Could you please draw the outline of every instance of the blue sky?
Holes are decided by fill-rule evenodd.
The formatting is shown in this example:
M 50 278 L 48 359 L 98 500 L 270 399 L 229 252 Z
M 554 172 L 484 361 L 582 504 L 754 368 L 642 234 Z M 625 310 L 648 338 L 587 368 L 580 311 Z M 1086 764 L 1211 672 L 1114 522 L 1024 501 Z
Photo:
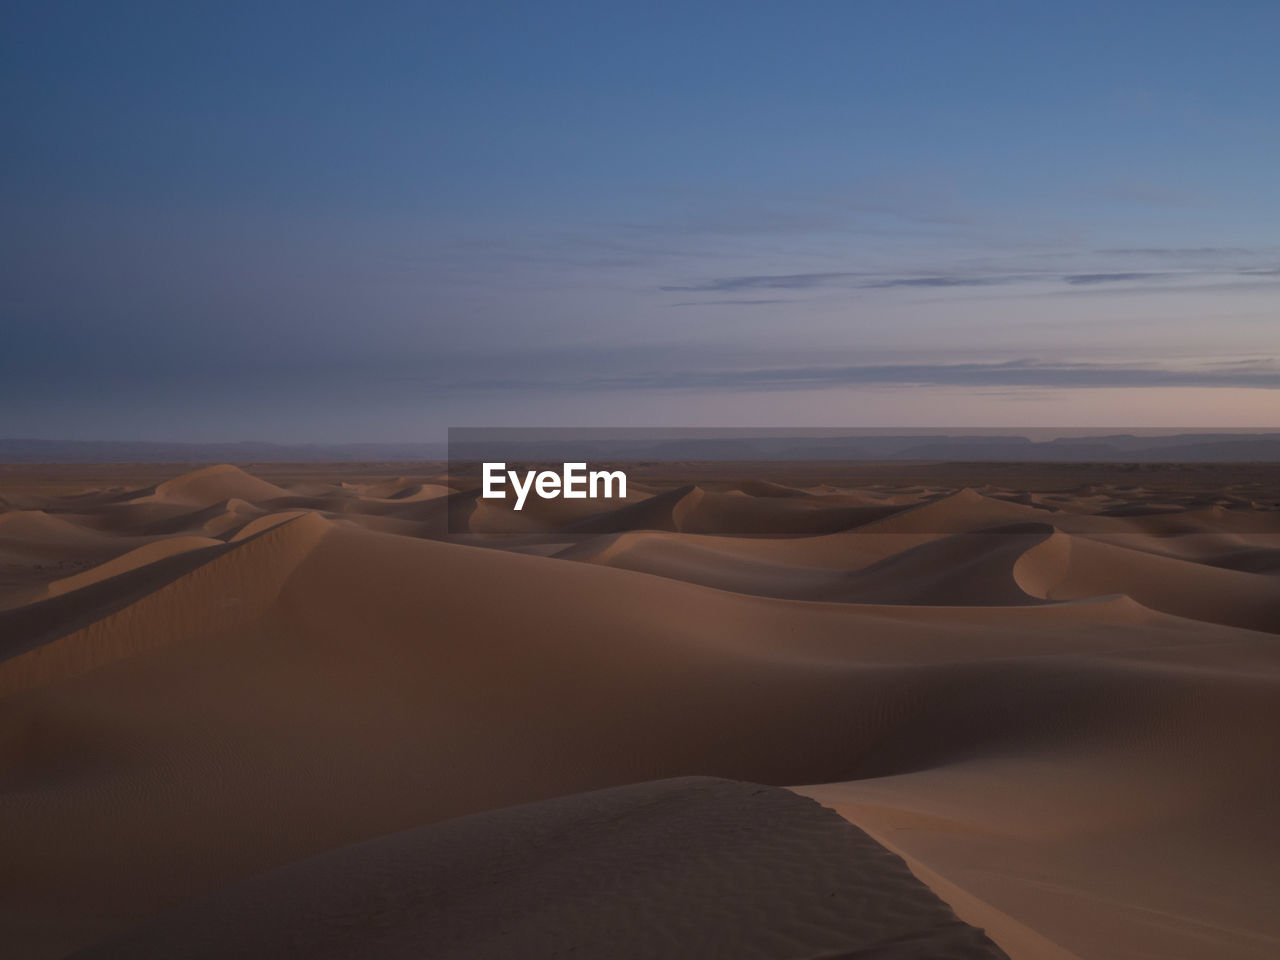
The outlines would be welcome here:
M 433 440 L 449 425 L 562 424 L 897 426 L 1280 426 L 1280 188 L 1277 184 L 1280 8 L 1274 4 L 925 2 L 476 3 L 8 3 L 3 14 L 0 91 L 3 96 L 0 435 L 81 438 L 325 440 Z

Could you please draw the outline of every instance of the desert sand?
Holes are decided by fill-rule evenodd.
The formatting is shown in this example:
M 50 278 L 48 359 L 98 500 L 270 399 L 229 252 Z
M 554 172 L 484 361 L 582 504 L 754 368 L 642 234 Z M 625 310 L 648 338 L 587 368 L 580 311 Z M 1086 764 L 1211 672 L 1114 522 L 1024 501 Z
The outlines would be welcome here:
M 530 504 L 518 527 L 437 465 L 10 466 L 0 473 L 0 930 L 14 958 L 194 956 L 461 957 L 1078 958 L 1275 958 L 1280 943 L 1280 482 L 1266 466 L 867 464 L 652 464 L 633 473 L 627 502 Z

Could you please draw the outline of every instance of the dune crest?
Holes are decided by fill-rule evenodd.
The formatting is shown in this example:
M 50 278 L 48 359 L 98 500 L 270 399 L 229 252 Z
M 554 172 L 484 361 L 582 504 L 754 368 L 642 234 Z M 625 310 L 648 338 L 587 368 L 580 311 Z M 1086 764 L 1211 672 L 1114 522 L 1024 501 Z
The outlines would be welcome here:
M 289 495 L 285 490 L 251 475 L 231 464 L 219 464 L 191 472 L 157 485 L 152 497 L 157 500 L 203 507 L 211 506 L 220 502 L 235 499 L 251 502 L 259 502 Z
M 241 544 L 233 557 L 225 552 L 128 605 L 65 635 L 54 635 L 28 650 L 0 662 L 0 694 L 7 694 L 78 675 L 162 643 L 232 628 L 261 615 L 278 593 L 287 578 L 330 528 L 328 521 L 307 514 Z M 75 616 L 75 604 L 80 590 L 51 592 L 51 603 L 62 603 L 68 620 Z M 108 584 L 111 578 L 84 577 L 77 587 Z M 120 573 L 146 567 L 127 565 Z
M 893 855 L 833 812 L 786 790 L 706 778 L 689 778 L 633 785 L 483 813 L 361 843 L 264 875 L 165 915 L 105 946 L 75 954 L 78 959 L 202 957 L 274 958 L 301 953 L 311 958 L 424 956 L 481 958 L 590 956 L 618 958 L 731 956 L 745 958 L 851 957 L 873 960 L 999 960 L 1006 956 L 978 930 L 963 923 Z
M 137 548 L 113 560 L 85 572 L 51 582 L 47 588 L 47 595 L 51 597 L 62 595 L 100 581 L 155 562 L 164 558 L 202 548 L 219 546 L 221 542 L 212 538 L 191 536 L 166 538 Z

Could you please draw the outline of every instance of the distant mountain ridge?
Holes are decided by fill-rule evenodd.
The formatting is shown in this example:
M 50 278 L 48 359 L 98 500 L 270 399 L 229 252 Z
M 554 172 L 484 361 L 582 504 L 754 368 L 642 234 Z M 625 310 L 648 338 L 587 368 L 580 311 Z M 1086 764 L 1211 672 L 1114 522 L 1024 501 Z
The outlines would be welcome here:
M 447 459 L 447 445 L 443 443 L 383 443 L 287 444 L 262 442 L 190 443 L 155 441 L 66 441 L 31 439 L 0 439 L 0 463 L 129 463 L 136 462 L 215 463 L 440 461 Z
M 224 443 L 186 443 L 143 441 L 61 441 L 30 439 L 0 439 L 0 463 L 179 462 L 183 463 L 356 462 L 472 460 L 746 460 L 853 460 L 1095 462 L 1280 462 L 1280 432 L 1234 433 L 1191 433 L 1151 436 L 1120 434 L 1035 440 L 1022 436 L 921 434 L 817 437 L 796 436 L 655 438 L 626 436 L 580 439 L 549 439 L 542 430 L 530 429 L 528 438 L 495 440 L 469 436 L 450 445 L 441 442 L 298 444 L 250 442 Z
M 450 452 L 453 459 L 471 461 L 518 458 L 532 460 L 722 460 L 843 460 L 1107 462 L 1280 462 L 1280 432 L 1241 434 L 1205 433 L 1147 436 L 1125 434 L 1033 440 L 1024 436 L 963 435 L 895 435 L 824 437 L 783 436 L 663 439 L 637 439 L 623 435 L 616 438 L 581 439 L 538 436 L 535 430 L 530 440 L 488 439 L 480 432 L 453 441 Z

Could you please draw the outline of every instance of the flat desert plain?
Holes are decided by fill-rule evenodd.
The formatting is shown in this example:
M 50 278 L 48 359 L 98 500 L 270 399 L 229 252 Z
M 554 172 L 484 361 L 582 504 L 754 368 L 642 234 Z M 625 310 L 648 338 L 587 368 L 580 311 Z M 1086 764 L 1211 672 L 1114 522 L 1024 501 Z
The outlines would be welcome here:
M 752 957 L 803 960 L 938 958 L 1241 960 L 1280 957 L 1280 485 L 1274 465 L 635 464 L 625 502 L 533 502 L 514 520 L 436 464 L 8 466 L 0 469 L 0 933 L 6 958 Z

